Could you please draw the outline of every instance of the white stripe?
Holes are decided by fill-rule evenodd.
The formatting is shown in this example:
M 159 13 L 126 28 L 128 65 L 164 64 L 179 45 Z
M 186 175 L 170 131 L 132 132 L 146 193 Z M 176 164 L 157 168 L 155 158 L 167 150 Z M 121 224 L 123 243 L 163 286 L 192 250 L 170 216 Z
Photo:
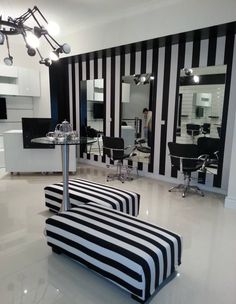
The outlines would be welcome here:
M 76 96 L 75 95 L 76 103 L 76 129 L 79 135 L 80 133 L 80 102 L 79 95 L 80 87 L 79 70 L 79 65 L 77 61 L 75 64 L 75 88 L 76 88 L 75 92 Z
M 139 51 L 135 53 L 135 74 L 140 74 L 141 72 L 141 52 Z
M 82 80 L 86 80 L 86 62 L 84 61 L 82 61 Z
M 226 37 L 224 35 L 223 37 L 219 37 L 217 38 L 216 51 L 216 56 L 215 65 L 223 65 L 224 63 L 225 46 Z
M 110 131 L 111 113 L 111 106 L 110 102 L 111 98 L 111 57 L 107 57 L 106 60 L 106 133 L 105 131 L 106 136 L 110 136 Z
M 166 142 L 172 142 L 173 140 L 174 119 L 175 117 L 176 87 L 177 75 L 178 55 L 178 45 L 172 45 L 171 56 L 170 76 L 169 87 L 169 95 L 168 100 L 169 98 L 168 116 L 167 133 L 167 137 Z M 166 150 L 166 159 L 165 172 L 165 176 L 171 177 L 171 163 L 169 155 L 169 150 L 167 145 Z
M 162 107 L 163 91 L 164 71 L 165 51 L 165 47 L 161 47 L 163 48 L 159 48 L 158 64 L 157 83 L 157 90 L 156 111 L 156 115 L 155 132 L 154 149 L 155 153 L 154 158 L 154 173 L 157 177 L 159 174 L 158 175 L 159 169 L 160 153 L 161 125 L 161 119 Z
M 209 39 L 203 39 L 202 41 L 201 39 L 200 46 L 200 52 L 199 65 L 200 67 L 204 67 L 207 66 L 208 51 L 209 43 Z
M 102 79 L 102 58 L 99 58 L 98 61 L 98 79 Z
M 147 54 L 146 69 L 146 73 L 152 73 L 152 69 L 153 57 L 153 49 L 149 49 L 148 51 L 147 49 Z
M 72 102 L 73 98 L 72 93 L 73 95 L 72 90 L 72 66 L 71 62 L 68 66 L 69 83 L 69 109 L 70 115 L 69 113 L 70 117 L 68 118 L 67 118 L 72 125 L 73 123 L 73 109 Z
M 130 75 L 130 53 L 126 54 L 125 55 L 125 76 Z
M 193 46 L 193 42 L 187 42 L 186 45 L 185 56 L 184 67 L 187 68 L 191 68 L 192 66 L 192 60 Z
M 94 59 L 93 59 L 89 61 L 90 76 L 90 80 L 93 80 L 94 78 Z

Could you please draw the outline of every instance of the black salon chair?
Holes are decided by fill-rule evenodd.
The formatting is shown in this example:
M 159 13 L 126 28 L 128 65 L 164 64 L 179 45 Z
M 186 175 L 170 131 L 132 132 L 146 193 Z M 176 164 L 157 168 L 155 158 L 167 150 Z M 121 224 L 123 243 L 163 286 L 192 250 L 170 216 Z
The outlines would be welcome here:
M 186 130 L 187 134 L 191 136 L 192 138 L 192 142 L 194 145 L 195 140 L 195 136 L 198 136 L 200 134 L 201 126 L 199 124 L 195 124 L 189 123 L 190 124 L 186 124 Z
M 211 124 L 209 123 L 204 123 L 202 126 L 202 134 L 207 135 L 205 134 L 210 134 Z
M 127 149 L 125 149 L 124 144 L 124 140 L 123 138 L 115 137 L 110 137 L 104 136 L 102 137 L 103 141 L 103 155 L 107 155 L 106 156 L 111 159 L 114 164 L 116 163 L 116 166 L 117 170 L 115 174 L 109 174 L 107 177 L 107 181 L 117 179 L 124 183 L 125 180 L 132 180 L 132 178 L 130 175 L 132 169 L 128 166 L 123 166 L 123 160 L 131 158 L 130 157 L 130 153 L 126 153 Z
M 220 140 L 219 138 L 203 137 L 199 137 L 197 141 L 198 148 L 199 150 L 199 154 L 201 154 L 208 155 L 208 159 L 206 165 L 207 167 L 216 168 L 218 167 L 219 152 Z
M 191 179 L 191 173 L 196 171 L 205 169 L 205 163 L 208 156 L 203 156 L 199 157 L 199 153 L 198 146 L 194 144 L 182 144 L 170 142 L 168 144 L 170 154 L 171 162 L 172 167 L 184 174 L 184 184 L 180 184 L 169 189 L 170 192 L 174 190 L 182 190 L 182 197 L 185 197 L 186 193 L 192 191 L 201 195 L 204 196 L 204 193 L 198 188 L 200 187 L 190 185 Z

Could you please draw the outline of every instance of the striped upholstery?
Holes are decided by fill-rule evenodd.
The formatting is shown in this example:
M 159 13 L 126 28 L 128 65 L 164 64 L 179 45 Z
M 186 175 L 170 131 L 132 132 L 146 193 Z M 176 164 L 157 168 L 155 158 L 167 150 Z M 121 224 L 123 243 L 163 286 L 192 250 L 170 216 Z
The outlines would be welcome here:
M 106 208 L 93 203 L 88 203 L 51 217 L 46 220 L 46 232 L 48 245 L 53 247 L 55 251 L 64 253 L 112 281 L 128 291 L 139 299 L 144 301 L 148 299 L 160 285 L 168 279 L 175 271 L 175 266 L 181 264 L 181 237 L 174 233 L 121 212 Z
M 93 202 L 106 207 L 121 211 L 130 215 L 137 216 L 139 212 L 140 195 L 134 192 L 123 190 L 113 187 L 105 185 L 100 184 L 86 180 L 82 179 L 70 179 L 69 182 L 69 193 L 70 201 L 73 208 L 87 202 Z M 57 183 L 44 187 L 45 193 L 46 206 L 50 209 L 55 211 L 59 211 L 61 205 L 63 194 L 63 183 Z

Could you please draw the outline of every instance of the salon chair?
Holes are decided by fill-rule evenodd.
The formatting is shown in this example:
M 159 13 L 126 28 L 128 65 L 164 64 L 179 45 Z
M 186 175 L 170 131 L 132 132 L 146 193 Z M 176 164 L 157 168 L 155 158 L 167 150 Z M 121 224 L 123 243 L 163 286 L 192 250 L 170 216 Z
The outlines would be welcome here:
M 204 193 L 200 190 L 198 186 L 191 185 L 191 173 L 199 170 L 204 171 L 205 169 L 205 164 L 207 160 L 207 155 L 203 155 L 199 156 L 199 150 L 197 145 L 193 144 L 182 144 L 170 142 L 168 144 L 170 154 L 171 162 L 172 167 L 181 172 L 184 176 L 184 184 L 180 184 L 169 189 L 169 193 L 175 190 L 182 190 L 182 197 L 185 197 L 187 192 L 192 191 L 204 197 Z
M 124 140 L 123 138 L 115 137 L 110 137 L 104 136 L 102 137 L 103 143 L 103 155 L 106 155 L 115 165 L 116 163 L 116 173 L 114 174 L 109 174 L 107 177 L 107 181 L 117 179 L 124 183 L 125 180 L 131 180 L 133 179 L 130 175 L 132 168 L 123 165 L 123 160 L 128 159 L 131 157 L 130 152 L 126 152 L 127 150 L 131 150 L 124 147 Z
M 192 138 L 192 142 L 194 145 L 195 140 L 195 136 L 198 136 L 199 135 L 201 130 L 201 126 L 199 124 L 195 124 L 189 123 L 191 124 L 186 124 L 186 130 L 187 134 L 191 136 Z

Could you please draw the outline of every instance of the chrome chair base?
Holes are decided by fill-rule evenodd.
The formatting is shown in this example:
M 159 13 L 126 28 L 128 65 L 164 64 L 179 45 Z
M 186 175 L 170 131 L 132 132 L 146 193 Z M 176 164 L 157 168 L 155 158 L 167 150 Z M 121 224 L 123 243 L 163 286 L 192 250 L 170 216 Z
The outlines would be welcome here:
M 204 197 L 204 195 L 203 190 L 202 192 L 198 186 L 195 186 L 189 185 L 189 183 L 185 184 L 178 184 L 178 185 L 173 187 L 168 190 L 170 192 L 172 192 L 174 190 L 178 190 L 182 191 L 182 197 L 184 198 L 188 192 L 192 192 L 191 191 L 200 195 L 203 197 Z
M 120 180 L 123 184 L 126 181 L 132 181 L 133 179 L 134 178 L 130 176 L 130 174 L 133 168 L 129 167 L 130 166 L 125 166 L 121 163 L 119 163 L 118 165 L 117 163 L 117 168 L 116 173 L 111 174 L 107 175 L 107 181 L 116 180 L 114 179 Z M 109 165 L 106 167 L 110 167 Z

